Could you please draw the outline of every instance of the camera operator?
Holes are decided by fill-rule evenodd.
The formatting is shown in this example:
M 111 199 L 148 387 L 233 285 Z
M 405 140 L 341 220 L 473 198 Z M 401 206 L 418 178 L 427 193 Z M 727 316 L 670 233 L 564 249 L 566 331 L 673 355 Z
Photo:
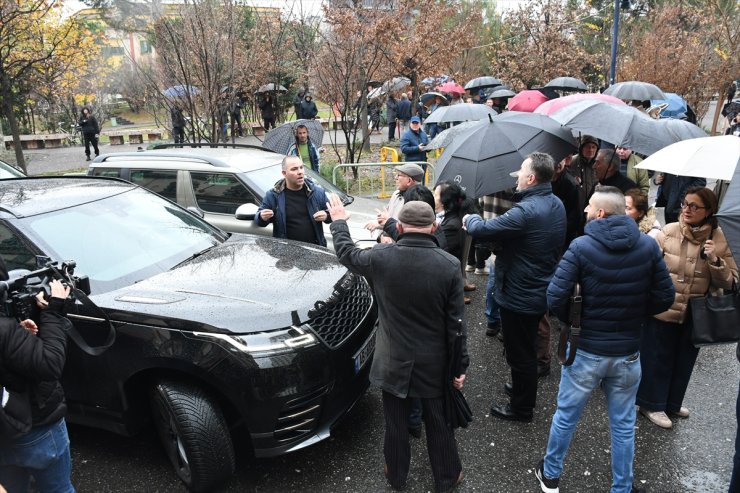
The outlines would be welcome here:
M 26 389 L 30 396 L 32 428 L 26 433 L 12 438 L 0 436 L 0 483 L 9 493 L 24 492 L 29 490 L 30 476 L 34 477 L 36 489 L 41 492 L 51 491 L 64 493 L 75 492 L 70 480 L 71 470 L 70 448 L 64 416 L 66 409 L 63 390 L 59 381 L 65 362 L 68 331 L 72 324 L 63 316 L 65 301 L 71 291 L 59 281 L 54 280 L 49 283 L 51 294 L 48 303 L 41 292 L 37 297 L 37 304 L 41 309 L 39 324 L 29 319 L 19 322 L 0 314 L 0 382 L 4 388 L 17 391 Z M 5 266 L 0 258 L 0 280 L 8 280 L 8 275 Z

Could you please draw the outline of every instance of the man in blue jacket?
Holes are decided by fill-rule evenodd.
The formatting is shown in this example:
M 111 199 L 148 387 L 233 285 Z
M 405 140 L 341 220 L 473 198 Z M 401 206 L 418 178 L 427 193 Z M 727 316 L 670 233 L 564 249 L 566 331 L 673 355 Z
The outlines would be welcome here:
M 404 155 L 405 162 L 426 162 L 426 153 L 425 148 L 429 141 L 429 136 L 421 129 L 421 120 L 419 116 L 414 116 L 410 118 L 410 129 L 405 132 L 401 137 L 400 146 L 401 151 Z M 421 164 L 422 168 L 426 173 L 426 164 Z
M 492 405 L 491 414 L 502 419 L 531 422 L 536 401 L 538 373 L 536 344 L 538 324 L 547 309 L 546 290 L 557 264 L 566 233 L 566 214 L 563 204 L 552 192 L 551 180 L 554 173 L 554 161 L 550 155 L 536 152 L 529 155 L 517 173 L 517 193 L 513 195 L 514 206 L 502 215 L 485 221 L 478 215 L 465 216 L 463 222 L 472 238 L 492 241 L 501 246 L 496 251 L 495 267 L 494 298 L 499 305 L 507 362 L 511 368 L 512 383 L 504 388 L 510 396 L 510 402 L 502 405 Z
M 273 188 L 266 193 L 255 217 L 256 224 L 261 227 L 265 227 L 268 223 L 273 223 L 273 237 L 290 239 L 327 246 L 322 223 L 331 223 L 331 218 L 326 210 L 327 198 L 325 191 L 305 176 L 304 164 L 300 157 L 294 156 L 287 156 L 283 159 L 282 168 L 282 174 L 284 178 L 278 181 Z
M 611 429 L 612 486 L 611 493 L 628 493 L 632 490 L 634 445 L 635 399 L 641 376 L 639 353 L 641 333 L 648 317 L 669 309 L 674 300 L 674 288 L 657 243 L 650 237 L 640 232 L 634 220 L 625 215 L 625 200 L 620 190 L 614 187 L 599 187 L 593 194 L 585 210 L 588 217 L 584 235 L 572 241 L 547 288 L 548 305 L 563 321 L 568 319 L 569 299 L 576 283 L 580 283 L 582 298 L 580 339 L 576 349 L 570 344 L 569 351 L 576 351 L 572 365 L 563 367 L 555 414 L 552 423 L 545 457 L 538 465 L 535 472 L 543 492 L 556 493 L 566 453 L 580 416 L 593 390 L 601 386 L 606 396 Z

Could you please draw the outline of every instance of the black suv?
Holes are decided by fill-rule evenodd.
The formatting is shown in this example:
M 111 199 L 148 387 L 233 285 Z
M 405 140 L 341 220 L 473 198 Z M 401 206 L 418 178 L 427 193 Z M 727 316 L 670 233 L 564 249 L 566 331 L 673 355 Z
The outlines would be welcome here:
M 294 451 L 328 437 L 332 426 L 365 393 L 373 350 L 377 309 L 366 280 L 347 271 L 326 248 L 262 236 L 223 233 L 184 209 L 136 185 L 110 178 L 65 177 L 8 179 L 0 183 L 0 253 L 13 277 L 36 268 L 42 260 L 75 260 L 76 274 L 89 276 L 95 308 L 78 304 L 68 315 L 89 346 L 102 346 L 110 327 L 104 313 L 116 331 L 116 342 L 100 356 L 90 356 L 70 342 L 63 381 L 69 407 L 68 421 L 126 434 L 136 433 L 152 419 L 179 477 L 193 490 L 206 491 L 233 474 L 235 463 L 233 441 L 245 440 L 258 458 Z

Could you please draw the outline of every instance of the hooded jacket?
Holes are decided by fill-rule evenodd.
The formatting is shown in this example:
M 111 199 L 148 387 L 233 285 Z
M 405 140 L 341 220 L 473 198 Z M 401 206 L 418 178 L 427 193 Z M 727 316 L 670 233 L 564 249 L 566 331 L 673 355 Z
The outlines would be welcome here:
M 285 179 L 280 179 L 273 188 L 266 193 L 260 206 L 256 214 L 255 219 L 257 226 L 264 227 L 271 222 L 273 225 L 273 237 L 278 238 L 287 238 L 287 228 L 285 198 L 284 192 L 286 185 Z M 309 178 L 305 178 L 305 183 L 303 189 L 306 193 L 308 198 L 307 204 L 308 214 L 315 232 L 316 238 L 316 244 L 323 246 L 327 246 L 327 242 L 323 231 L 323 224 L 313 220 L 313 215 L 320 210 L 325 210 L 328 201 L 324 189 L 313 183 Z M 274 215 L 269 221 L 263 221 L 259 213 L 264 209 L 269 209 L 273 211 Z M 326 222 L 331 223 L 331 217 L 327 216 Z
M 301 104 L 301 118 L 306 119 L 313 119 L 317 116 L 318 112 L 317 106 L 310 95 L 304 96 L 304 100 Z
M 491 240 L 496 241 L 503 246 L 497 253 L 495 261 L 495 301 L 504 308 L 522 314 L 540 315 L 546 313 L 547 305 L 545 293 L 558 261 L 564 243 L 566 232 L 566 213 L 563 204 L 552 192 L 552 187 L 549 183 L 535 185 L 515 194 L 513 199 L 516 203 L 506 213 L 493 219 L 484 221 L 479 215 L 469 216 L 466 224 L 468 232 L 474 239 Z
M 712 229 L 708 223 L 694 229 L 683 223 L 683 218 L 679 216 L 679 222 L 666 225 L 656 239 L 663 252 L 665 261 L 676 291 L 675 300 L 668 310 L 654 317 L 665 322 L 684 323 L 688 304 L 690 297 L 702 296 L 711 290 L 714 294 L 720 289 L 731 289 L 733 281 L 738 281 L 738 269 L 721 228 Z M 713 264 L 700 256 L 705 242 L 710 235 L 715 245 L 715 254 L 718 258 L 719 265 Z
M 663 311 L 673 303 L 675 291 L 656 241 L 640 232 L 636 222 L 626 215 L 615 215 L 591 221 L 585 226 L 585 235 L 573 240 L 560 263 L 547 289 L 548 307 L 563 320 L 568 320 L 569 299 L 576 282 L 580 283 L 582 292 L 581 331 L 579 348 L 590 353 L 608 356 L 625 356 L 639 351 L 641 332 L 649 317 Z

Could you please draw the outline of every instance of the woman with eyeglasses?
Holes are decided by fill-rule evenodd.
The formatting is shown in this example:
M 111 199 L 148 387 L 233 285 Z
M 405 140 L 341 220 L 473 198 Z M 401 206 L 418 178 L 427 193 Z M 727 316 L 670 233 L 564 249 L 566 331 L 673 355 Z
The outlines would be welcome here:
M 678 222 L 666 224 L 656 238 L 661 248 L 676 291 L 675 301 L 670 309 L 652 318 L 643 332 L 641 348 L 642 378 L 636 400 L 642 414 L 659 427 L 672 428 L 670 416 L 685 418 L 689 417 L 689 410 L 682 405 L 684 397 L 699 350 L 689 341 L 693 323 L 691 315 L 687 310 L 690 298 L 706 295 L 708 291 L 731 288 L 738 279 L 738 269 L 721 228 L 717 224 L 715 215 L 718 205 L 716 195 L 710 189 L 703 187 L 693 187 L 688 190 L 682 203 Z

